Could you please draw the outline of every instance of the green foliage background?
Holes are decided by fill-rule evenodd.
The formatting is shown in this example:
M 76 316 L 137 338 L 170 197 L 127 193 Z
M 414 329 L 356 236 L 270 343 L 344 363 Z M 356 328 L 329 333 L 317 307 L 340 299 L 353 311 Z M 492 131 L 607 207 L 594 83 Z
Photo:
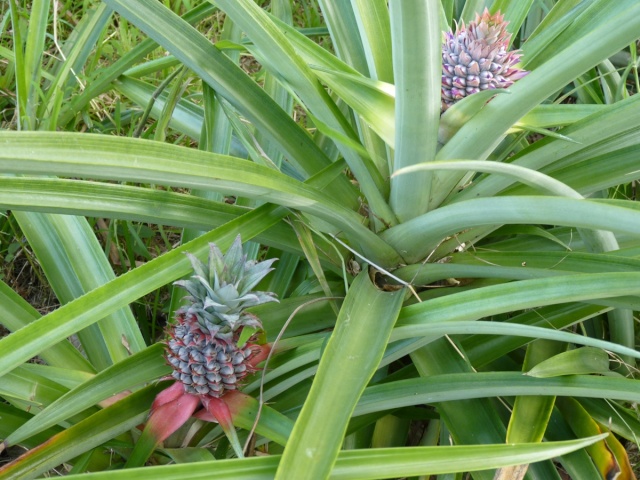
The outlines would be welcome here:
M 637 321 L 640 293 L 640 212 L 636 199 L 640 121 L 637 41 L 640 36 L 640 4 L 634 0 L 366 0 L 271 0 L 173 0 L 36 1 L 9 0 L 0 4 L 0 233 L 4 281 L 0 282 L 1 324 L 10 334 L 0 340 L 0 434 L 5 446 L 26 446 L 27 454 L 0 467 L 0 478 L 36 478 L 57 469 L 72 478 L 439 478 L 607 478 L 635 478 L 629 456 L 638 446 Z M 174 434 L 140 469 L 124 469 L 156 393 L 167 387 L 161 328 L 179 303 L 181 293 L 172 294 L 172 282 L 191 273 L 186 251 L 204 258 L 210 241 L 225 250 L 239 233 L 251 257 L 280 259 L 260 288 L 278 293 L 280 303 L 255 307 L 275 352 L 268 365 L 243 388 L 252 398 L 234 410 L 234 424 L 253 457 L 235 458 L 220 427 L 195 421 Z M 486 8 L 504 13 L 528 75 L 508 89 L 470 96 L 440 116 L 441 33 Z M 38 289 L 20 280 L 19 268 L 27 268 Z

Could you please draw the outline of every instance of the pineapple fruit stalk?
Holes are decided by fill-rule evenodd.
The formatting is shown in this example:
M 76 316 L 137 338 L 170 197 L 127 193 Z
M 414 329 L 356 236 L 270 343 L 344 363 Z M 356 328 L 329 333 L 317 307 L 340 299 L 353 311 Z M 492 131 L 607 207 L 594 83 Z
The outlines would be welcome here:
M 202 262 L 192 255 L 188 255 L 195 273 L 190 279 L 175 282 L 189 293 L 188 303 L 176 312 L 175 322 L 168 327 L 166 359 L 173 369 L 172 376 L 175 382 L 157 395 L 151 408 L 151 413 L 144 430 L 127 463 L 128 467 L 141 466 L 156 447 L 193 416 L 202 420 L 216 421 L 222 426 L 239 458 L 243 455 L 232 421 L 230 405 L 235 408 L 242 404 L 245 395 L 238 391 L 242 381 L 248 374 L 257 370 L 257 364 L 266 359 L 271 346 L 255 344 L 255 335 L 242 335 L 245 328 L 258 330 L 262 328 L 259 318 L 245 310 L 250 307 L 277 300 L 274 293 L 251 290 L 272 270 L 273 259 L 260 262 L 246 259 L 239 235 L 225 255 L 215 244 L 211 244 L 207 263 Z
M 521 52 L 508 50 L 511 34 L 505 29 L 508 24 L 498 10 L 493 16 L 486 8 L 482 15 L 476 15 L 476 19 L 467 26 L 462 22 L 456 26 L 456 32 L 445 32 L 442 55 L 442 64 L 441 113 L 467 96 L 483 90 L 509 87 L 517 80 L 525 76 L 528 72 L 515 66 L 520 61 Z

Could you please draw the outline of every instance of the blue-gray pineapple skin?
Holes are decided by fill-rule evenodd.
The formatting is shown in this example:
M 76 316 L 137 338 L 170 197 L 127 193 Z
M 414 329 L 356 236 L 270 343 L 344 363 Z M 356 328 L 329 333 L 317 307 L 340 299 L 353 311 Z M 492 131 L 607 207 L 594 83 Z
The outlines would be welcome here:
M 242 346 L 237 345 L 244 326 L 260 329 L 262 325 L 258 317 L 244 310 L 249 307 L 276 300 L 274 293 L 251 291 L 271 270 L 275 258 L 260 262 L 246 259 L 239 235 L 224 256 L 215 244 L 211 243 L 207 265 L 188 253 L 195 274 L 188 280 L 182 280 L 174 283 L 186 289 L 189 294 L 186 298 L 189 303 L 176 311 L 175 322 L 169 327 L 166 358 L 174 370 L 172 376 L 182 383 L 186 393 L 221 397 L 227 391 L 237 389 L 241 380 L 255 369 L 248 361 L 259 348 L 252 343 L 253 336 Z

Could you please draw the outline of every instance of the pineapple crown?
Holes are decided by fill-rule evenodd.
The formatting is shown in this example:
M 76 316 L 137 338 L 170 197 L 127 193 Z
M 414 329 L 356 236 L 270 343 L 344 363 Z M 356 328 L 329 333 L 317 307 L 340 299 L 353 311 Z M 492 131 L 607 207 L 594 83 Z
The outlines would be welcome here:
M 271 265 L 277 259 L 271 259 L 260 262 L 253 260 L 248 260 L 243 251 L 241 237 L 237 236 L 227 253 L 223 254 L 213 242 L 210 246 L 207 265 L 191 254 L 187 253 L 195 274 L 188 280 L 181 280 L 173 283 L 187 290 L 189 296 L 185 297 L 190 303 L 176 311 L 177 315 L 196 320 L 203 332 L 229 341 L 233 340 L 235 333 L 245 326 L 260 328 L 263 326 L 255 315 L 243 311 L 247 308 L 268 302 L 277 301 L 274 293 L 251 291 L 272 269 Z
M 528 72 L 515 66 L 520 60 L 521 54 L 518 50 L 508 51 L 511 34 L 505 29 L 509 22 L 504 21 L 504 17 L 499 11 L 491 15 L 486 7 L 482 15 L 476 14 L 476 18 L 466 26 L 464 22 L 457 23 L 455 32 L 445 32 L 442 57 L 443 63 L 442 88 L 442 112 L 463 98 L 481 90 L 509 87 L 517 80 L 525 76 Z
M 467 47 L 471 42 L 475 42 L 479 44 L 483 43 L 489 46 L 498 44 L 505 50 L 508 46 L 512 35 L 505 29 L 509 22 L 504 20 L 504 16 L 499 11 L 491 15 L 486 7 L 482 15 L 476 14 L 475 20 L 470 22 L 466 30 L 464 22 L 456 26 L 456 35 L 460 41 L 467 42 Z

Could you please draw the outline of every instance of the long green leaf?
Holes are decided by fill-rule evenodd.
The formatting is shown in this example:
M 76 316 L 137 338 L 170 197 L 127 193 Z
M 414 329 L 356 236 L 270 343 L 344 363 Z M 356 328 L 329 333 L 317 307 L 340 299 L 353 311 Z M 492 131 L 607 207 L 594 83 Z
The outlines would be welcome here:
M 489 278 L 522 279 L 545 277 L 572 273 L 623 272 L 631 272 L 640 270 L 640 260 L 613 254 L 599 254 L 565 251 L 558 252 L 540 251 L 504 251 L 502 252 L 468 252 L 452 255 L 447 263 L 437 263 L 425 265 L 414 265 L 398 269 L 394 273 L 400 278 L 418 285 L 428 285 L 436 281 L 451 278 Z
M 606 434 L 577 440 L 539 444 L 454 446 L 442 447 L 413 447 L 382 449 L 352 450 L 340 452 L 335 468 L 330 477 L 333 480 L 359 480 L 385 478 L 396 476 L 433 475 L 469 471 L 475 471 L 526 462 L 535 462 L 565 454 L 585 447 L 604 438 Z M 95 473 L 86 475 L 68 475 L 72 479 L 102 480 L 137 479 L 180 480 L 187 477 L 193 480 L 206 479 L 226 479 L 232 477 L 236 480 L 267 480 L 272 479 L 281 458 L 277 455 L 225 461 L 205 462 Z
M 0 206 L 7 209 L 101 217 L 146 222 L 170 226 L 195 228 L 204 231 L 215 228 L 248 212 L 249 208 L 214 201 L 178 193 L 132 186 L 50 178 L 20 177 L 0 178 Z M 302 253 L 298 243 L 291 235 L 291 229 L 281 222 L 257 236 L 257 240 L 261 243 L 295 253 Z
M 464 4 L 462 11 L 460 15 L 460 20 L 467 23 L 475 19 L 476 14 L 480 14 L 487 7 L 488 7 L 492 0 L 466 0 Z
M 625 2 L 612 2 L 608 0 L 585 0 L 578 2 L 574 0 L 566 0 L 557 4 L 534 33 L 535 41 L 530 46 L 528 41 L 523 45 L 523 49 L 526 53 L 523 62 L 526 67 L 535 68 L 546 62 L 558 53 L 563 51 L 574 44 L 577 38 L 583 37 L 596 27 L 628 11 L 629 3 Z
M 488 162 L 473 160 L 452 160 L 448 161 L 436 161 L 425 163 L 420 163 L 400 169 L 394 172 L 394 176 L 401 176 L 405 174 L 414 173 L 418 171 L 443 170 L 457 170 L 478 172 L 500 174 L 510 176 L 516 179 L 524 184 L 549 193 L 553 195 L 564 196 L 572 198 L 584 198 L 580 194 L 563 183 L 540 172 L 516 165 L 508 163 Z
M 607 111 L 607 105 L 583 104 L 540 104 L 523 117 L 520 122 L 524 129 L 528 126 L 540 128 L 546 128 L 566 126 L 580 121 L 592 114 Z
M 307 62 L 317 76 L 348 105 L 359 114 L 366 125 L 361 125 L 362 134 L 369 125 L 389 146 L 393 147 L 395 140 L 394 105 L 395 89 L 393 85 L 382 80 L 366 77 L 299 32 L 295 28 L 273 19 L 278 28 L 285 34 L 298 54 Z
M 164 348 L 162 344 L 156 344 L 107 369 L 65 394 L 36 415 L 33 419 L 4 439 L 5 443 L 11 445 L 19 443 L 24 439 L 36 434 L 49 427 L 54 425 L 115 394 L 137 386 L 142 383 L 150 381 L 170 372 L 170 369 L 163 360 L 161 354 Z
M 522 224 L 539 224 L 571 226 L 596 230 L 606 230 L 618 233 L 640 234 L 640 215 L 633 209 L 607 203 L 568 198 L 516 196 L 512 197 L 481 198 L 453 204 L 435 210 L 383 232 L 380 236 L 399 251 L 411 252 L 405 256 L 406 260 L 416 262 L 424 258 L 446 237 L 471 227 L 485 225 Z
M 0 388 L 0 395 L 9 398 L 28 409 L 32 407 L 40 408 L 54 401 L 62 395 L 68 390 L 60 384 L 40 374 L 22 366 L 2 377 L 2 385 Z
M 277 74 L 287 82 L 314 116 L 331 128 L 352 139 L 356 139 L 355 133 L 336 105 L 308 66 L 297 54 L 287 38 L 271 20 L 265 12 L 251 0 L 210 0 L 222 8 L 245 32 L 253 42 L 253 48 L 257 57 L 266 68 Z M 356 151 L 338 144 L 338 147 L 357 180 L 374 214 L 386 224 L 396 224 L 395 218 L 381 193 L 383 180 L 373 164 L 360 157 Z
M 310 471 L 318 479 L 328 478 L 338 455 L 352 410 L 369 380 L 378 367 L 404 297 L 404 291 L 386 293 L 378 289 L 371 283 L 367 272 L 362 272 L 351 286 L 341 310 L 333 333 L 324 352 L 308 398 L 299 415 L 277 471 L 276 479 L 307 478 Z M 370 328 L 370 311 L 376 311 L 376 329 Z
M 17 218 L 23 231 L 43 268 L 51 285 L 60 301 L 65 304 L 116 277 L 93 231 L 85 218 L 74 216 L 14 211 L 13 215 Z M 135 319 L 129 307 L 108 314 L 103 320 L 84 331 L 78 332 L 78 336 L 92 364 L 96 369 L 101 370 L 128 356 L 129 352 L 123 342 L 123 338 L 127 343 L 131 351 L 137 352 L 143 348 L 145 344 Z
M 381 80 L 392 82 L 393 75 L 391 57 L 391 48 L 387 2 L 378 0 L 365 2 L 366 8 L 354 2 L 330 0 L 321 0 L 320 4 L 323 16 L 330 30 L 332 42 L 338 57 L 359 72 L 358 79 L 373 81 Z M 385 143 L 389 143 L 387 131 L 365 114 L 367 114 L 388 124 L 393 124 L 393 114 L 387 117 L 385 108 L 379 108 L 384 97 L 375 92 L 356 84 L 351 84 L 339 75 L 327 81 L 326 76 L 315 68 L 322 63 L 306 60 L 332 92 L 363 117 L 354 116 L 353 120 L 364 146 L 383 178 L 388 177 L 389 167 L 389 152 Z M 360 101 L 359 93 L 370 94 L 371 103 Z M 335 55 L 322 55 L 323 58 L 338 60 Z M 305 57 L 296 47 L 296 39 L 292 39 L 292 44 L 298 53 Z M 316 45 L 315 52 L 323 51 L 330 53 Z M 386 188 L 382 195 L 387 196 Z
M 223 97 L 281 147 L 291 162 L 299 168 L 301 174 L 308 176 L 312 175 L 328 165 L 330 161 L 314 143 L 310 137 L 248 76 L 229 58 L 186 22 L 178 17 L 160 3 L 137 0 L 105 0 L 107 4 L 138 27 L 196 73 L 219 94 Z M 337 190 L 341 195 L 345 195 L 345 188 Z M 339 181 L 335 187 L 346 186 Z
M 639 96 L 633 96 L 628 99 L 602 108 L 601 112 L 588 116 L 584 119 L 562 130 L 562 134 L 569 137 L 579 143 L 569 143 L 555 139 L 546 139 L 534 144 L 515 155 L 509 162 L 534 170 L 541 171 L 544 167 L 558 163 L 562 165 L 568 163 L 568 159 L 575 158 L 574 162 L 600 155 L 608 155 L 621 148 L 638 143 L 635 134 L 640 123 Z M 457 201 L 483 196 L 490 196 L 506 189 L 514 181 L 508 177 L 492 175 L 483 178 L 455 196 Z M 584 172 L 591 182 L 600 178 L 594 177 L 588 170 Z M 624 173 L 629 173 L 628 168 Z M 575 185 L 574 181 L 569 184 Z
M 506 443 L 514 443 L 541 442 L 548 425 L 555 403 L 555 396 L 516 396 L 507 430 Z M 526 355 L 523 364 L 523 370 L 527 370 L 554 355 L 563 351 L 566 347 L 565 343 L 548 341 L 538 339 L 528 345 Z M 500 470 L 498 478 L 506 480 L 511 478 L 519 480 L 523 478 L 529 466 L 525 465 L 506 467 Z
M 515 401 L 507 433 L 507 443 L 541 442 L 554 405 L 555 397 L 551 396 L 518 396 Z M 554 355 L 563 352 L 566 348 L 566 343 L 538 340 L 528 346 L 523 369 L 534 369 Z
M 615 437 L 610 436 L 602 441 L 593 444 L 585 449 L 585 452 L 589 454 L 600 474 L 604 478 L 621 473 L 620 478 L 633 478 L 635 475 L 629 462 L 628 455 L 625 450 Z M 557 403 L 557 407 L 576 436 L 581 437 L 587 432 L 591 432 L 591 434 L 597 434 L 607 430 L 605 426 L 598 425 L 596 421 L 592 418 L 586 410 L 576 399 L 570 398 L 560 398 Z
M 609 373 L 609 358 L 608 353 L 600 349 L 588 347 L 584 347 L 560 353 L 539 363 L 524 374 L 538 378 L 553 377 L 563 375 L 586 374 L 590 373 L 605 374 Z
M 277 75 L 270 72 L 265 72 L 264 77 L 264 89 L 289 115 L 293 115 L 294 110 L 293 97 L 284 85 L 279 82 Z M 271 14 L 285 24 L 290 25 L 293 23 L 293 15 L 291 2 L 287 0 L 276 0 L 271 3 Z M 284 156 L 278 147 L 266 139 L 260 132 L 256 132 L 256 139 L 262 146 L 265 155 L 269 158 L 279 167 L 283 165 Z M 242 39 L 242 32 L 239 26 L 233 24 L 235 33 L 238 40 Z M 232 22 L 230 18 L 226 18 L 224 22 Z
M 118 435 L 129 430 L 142 422 L 154 397 L 164 385 L 154 385 L 126 397 L 112 405 L 96 413 L 90 417 L 56 435 L 44 443 L 28 452 L 18 459 L 0 468 L 0 478 L 9 479 L 28 479 L 35 478 L 44 472 L 59 465 L 112 439 Z
M 392 59 L 391 28 L 387 1 L 378 0 L 372 1 L 356 0 L 352 2 L 360 36 L 363 44 L 369 72 L 371 78 L 386 82 L 393 83 L 394 76 Z
M 435 338 L 446 335 L 461 334 L 493 335 L 510 336 L 522 336 L 534 339 L 547 339 L 562 342 L 569 342 L 581 345 L 587 345 L 622 355 L 627 355 L 640 359 L 640 353 L 627 347 L 614 343 L 596 339 L 590 337 L 543 327 L 524 325 L 507 322 L 467 321 L 451 321 L 449 322 L 430 322 L 412 327 L 405 326 L 394 329 L 391 337 L 391 341 L 422 336 L 431 336 Z
M 632 410 L 617 403 L 608 400 L 584 398 L 578 399 L 580 403 L 596 421 L 603 425 L 606 425 L 615 433 L 633 442 L 637 442 L 637 433 L 640 432 L 640 423 Z
M 343 61 L 359 72 L 366 76 L 370 72 L 366 59 L 365 46 L 363 40 L 359 34 L 356 13 L 351 2 L 343 2 L 332 0 L 319 0 L 318 2 L 330 33 L 332 42 L 336 51 L 337 56 Z
M 505 20 L 509 22 L 507 29 L 512 35 L 512 40 L 516 36 L 522 24 L 526 19 L 534 1 L 535 0 L 497 0 L 492 3 L 491 10 L 493 12 L 499 11 L 505 16 Z
M 640 273 L 625 272 L 558 276 L 549 278 L 526 280 L 461 292 L 403 308 L 396 327 L 396 332 L 400 332 L 403 327 L 421 324 L 427 324 L 431 321 L 475 320 L 497 314 L 541 306 L 578 301 L 588 301 L 609 298 L 624 295 L 638 295 L 640 291 Z
M 4 403 L 0 403 L 0 414 L 3 420 L 0 424 L 0 437 L 8 436 L 12 431 L 18 428 L 32 417 L 31 413 L 26 412 L 11 405 L 3 402 Z M 55 427 L 47 430 L 25 441 L 23 445 L 28 448 L 34 448 L 62 430 L 60 427 Z
M 525 311 L 510 318 L 507 323 L 555 329 L 566 329 L 571 326 L 597 318 L 602 314 L 607 312 L 611 308 L 579 303 L 570 303 L 561 305 L 554 305 Z M 480 335 L 475 334 L 461 339 L 460 344 L 464 349 L 471 363 L 477 368 L 495 361 L 507 354 L 524 346 L 527 342 L 524 338 L 511 336 L 502 336 Z M 573 341 L 565 338 L 555 338 L 560 341 Z M 599 348 L 607 348 L 598 344 Z M 549 338 L 544 335 L 540 338 Z
M 14 215 L 34 252 L 59 300 L 64 303 L 109 280 L 114 276 L 91 229 L 85 219 L 70 216 L 60 217 L 37 213 L 15 212 Z M 144 344 L 133 315 L 126 308 L 109 315 L 106 321 L 90 326 L 87 331 L 79 332 L 78 336 L 90 360 L 96 368 L 102 369 L 126 355 L 127 351 L 122 344 L 123 337 L 128 341 L 131 349 L 137 352 Z M 26 110 L 19 110 L 21 129 L 36 129 L 41 122 L 38 110 L 43 87 L 40 76 L 49 6 L 44 3 L 33 4 L 29 22 L 30 26 L 25 49 L 23 72 L 28 79 L 28 92 Z M 16 48 L 23 48 L 18 43 Z
M 393 85 L 370 79 L 366 77 L 318 66 L 312 66 L 315 72 L 332 90 L 338 96 L 357 113 L 360 115 L 365 124 L 371 128 L 389 147 L 394 148 L 396 140 L 396 127 L 394 110 L 395 106 L 395 89 Z
M 585 195 L 592 194 L 606 189 L 637 180 L 640 174 L 636 169 L 633 155 L 638 149 L 637 143 L 623 148 L 617 149 L 615 144 L 623 142 L 623 138 L 618 138 L 615 142 L 611 142 L 609 151 L 598 155 L 591 151 L 589 155 L 582 154 L 565 157 L 556 168 L 552 166 L 545 170 L 559 181 L 568 184 Z M 525 193 L 527 187 L 515 186 L 503 192 L 508 195 Z
M 435 157 L 438 140 L 438 129 L 440 113 L 441 93 L 442 54 L 440 24 L 440 3 L 422 0 L 415 0 L 408 2 L 390 2 L 390 11 L 396 93 L 395 114 L 396 133 L 393 171 L 418 163 L 431 161 Z M 431 191 L 431 172 L 424 171 L 413 175 L 392 178 L 391 183 L 390 203 L 400 221 L 405 221 L 427 212 Z M 416 61 L 416 51 L 421 57 L 420 61 Z
M 472 373 L 451 373 L 407 380 L 402 380 L 368 387 L 363 394 L 354 412 L 355 416 L 413 405 L 438 403 L 466 399 L 522 395 L 548 395 L 614 399 L 632 402 L 637 402 L 640 396 L 636 380 L 627 378 L 580 375 L 546 378 L 535 378 L 524 375 L 520 372 L 476 372 Z
M 355 236 L 359 244 L 358 249 L 382 264 L 392 264 L 399 259 L 398 254 L 363 225 L 361 216 L 313 188 L 272 169 L 236 158 L 137 139 L 122 138 L 83 134 L 65 134 L 65 142 L 60 142 L 60 133 L 0 132 L 0 142 L 4 147 L 0 155 L 0 171 L 23 174 L 33 173 L 115 179 L 129 181 L 156 183 L 195 188 L 204 188 L 275 203 L 299 209 L 324 218 L 328 223 L 336 222 L 336 227 Z M 321 185 L 325 186 L 336 177 L 324 179 Z M 131 160 L 130 155 L 135 155 L 135 161 Z
M 4 327 L 10 331 L 15 331 L 40 318 L 41 316 L 38 312 L 4 282 L 0 282 L 0 303 L 3 309 L 2 323 Z M 82 354 L 67 339 L 40 353 L 40 357 L 49 364 L 51 365 L 93 373 L 95 370 Z
M 506 436 L 506 429 L 493 404 L 488 398 L 462 398 L 455 401 L 444 401 L 436 404 L 441 420 L 448 431 L 448 435 L 457 445 L 486 444 L 503 442 Z M 441 338 L 411 353 L 411 358 L 421 378 L 428 378 L 473 372 L 472 367 L 461 351 L 446 340 Z M 495 476 L 491 469 L 475 473 L 476 480 L 490 480 Z M 471 410 L 474 415 L 467 415 Z

